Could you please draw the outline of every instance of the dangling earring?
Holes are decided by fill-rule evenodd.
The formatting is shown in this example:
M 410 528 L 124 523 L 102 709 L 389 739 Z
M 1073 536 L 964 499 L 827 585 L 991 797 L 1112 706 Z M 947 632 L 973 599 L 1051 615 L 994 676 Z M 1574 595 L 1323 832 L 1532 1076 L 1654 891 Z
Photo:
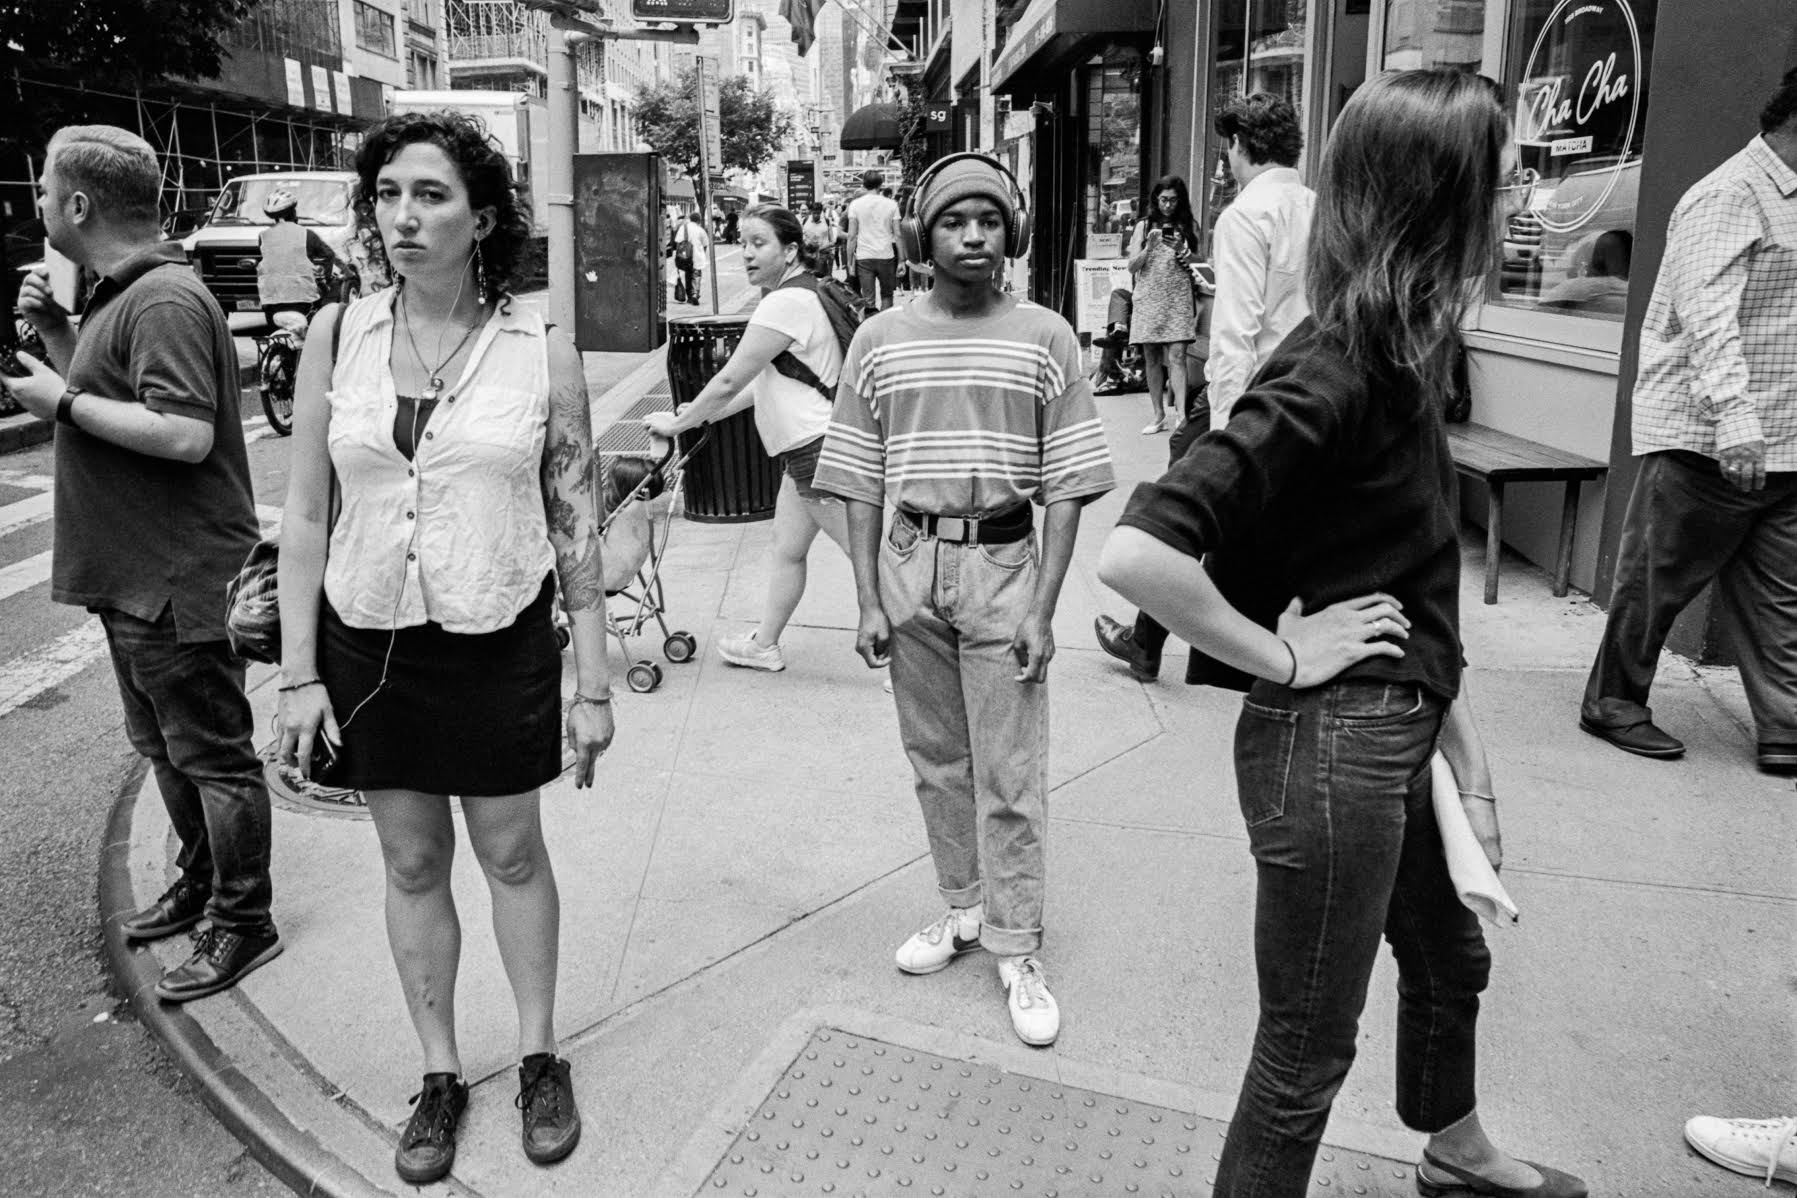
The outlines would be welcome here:
M 483 252 L 481 246 L 481 242 L 478 238 L 474 247 L 475 255 L 476 278 L 477 286 L 477 303 L 484 308 L 488 301 L 488 294 Z

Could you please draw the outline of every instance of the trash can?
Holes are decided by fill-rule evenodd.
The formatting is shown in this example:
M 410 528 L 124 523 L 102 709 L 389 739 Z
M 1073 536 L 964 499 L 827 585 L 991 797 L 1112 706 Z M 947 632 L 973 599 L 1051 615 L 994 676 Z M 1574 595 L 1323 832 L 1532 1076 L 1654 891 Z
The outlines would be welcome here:
M 735 523 L 771 519 L 781 481 L 778 463 L 766 453 L 749 408 L 710 424 L 708 440 L 687 460 L 684 477 L 684 511 L 687 518 L 700 523 Z M 693 401 L 733 354 L 749 321 L 745 314 L 681 317 L 669 321 L 667 360 L 670 389 L 676 410 Z M 699 430 L 680 435 L 679 451 L 688 454 Z

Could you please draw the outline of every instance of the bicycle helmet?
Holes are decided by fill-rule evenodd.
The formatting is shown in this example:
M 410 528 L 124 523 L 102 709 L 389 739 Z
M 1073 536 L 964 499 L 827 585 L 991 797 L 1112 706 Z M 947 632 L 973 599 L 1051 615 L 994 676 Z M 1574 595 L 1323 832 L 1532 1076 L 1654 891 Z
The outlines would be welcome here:
M 294 193 L 283 188 L 277 188 L 268 197 L 263 206 L 264 213 L 269 216 L 275 217 L 287 211 L 297 209 L 297 198 Z

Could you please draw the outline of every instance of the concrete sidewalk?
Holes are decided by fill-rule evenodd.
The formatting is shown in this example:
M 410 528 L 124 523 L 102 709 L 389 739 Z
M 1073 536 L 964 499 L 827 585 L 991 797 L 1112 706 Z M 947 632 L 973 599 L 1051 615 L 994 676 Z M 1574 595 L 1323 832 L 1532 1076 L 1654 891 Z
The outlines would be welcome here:
M 658 636 L 637 646 L 664 670 L 654 694 L 628 693 L 614 645 L 618 734 L 594 792 L 553 784 L 543 806 L 564 900 L 559 1024 L 585 1121 L 583 1144 L 563 1165 L 541 1171 L 519 1152 L 513 1015 L 478 869 L 464 852 L 456 883 L 465 936 L 457 1015 L 472 1097 L 454 1177 L 432 1192 L 463 1194 L 964 1194 L 1204 1194 L 1253 1032 L 1252 869 L 1234 793 L 1230 745 L 1237 696 L 1183 685 L 1176 645 L 1159 684 L 1141 685 L 1094 647 L 1093 616 L 1126 608 L 1095 579 L 1096 556 L 1129 486 L 1089 507 L 1056 622 L 1047 970 L 1065 1022 L 1053 1049 L 1029 1050 L 1014 1039 L 990 962 L 977 954 L 927 979 L 897 973 L 891 952 L 940 907 L 889 699 L 852 652 L 854 598 L 848 563 L 820 537 L 779 676 L 724 667 L 714 643 L 755 623 L 770 526 L 675 524 L 665 567 L 671 623 L 699 640 L 691 664 L 662 661 Z M 1524 913 L 1519 930 L 1491 933 L 1496 968 L 1482 1023 L 1483 1121 L 1506 1147 L 1580 1173 L 1605 1195 L 1752 1195 L 1761 1187 L 1692 1156 L 1679 1132 L 1689 1114 L 1787 1114 L 1797 1095 L 1791 978 L 1797 798 L 1790 783 L 1753 770 L 1751 729 L 1735 677 L 1668 658 L 1656 691 L 1656 713 L 1691 748 L 1676 764 L 1630 758 L 1577 731 L 1576 706 L 1603 617 L 1582 599 L 1553 599 L 1542 573 L 1511 562 L 1499 606 L 1480 604 L 1478 551 L 1469 546 L 1464 607 L 1471 685 L 1502 800 L 1509 884 Z M 132 951 L 115 938 L 117 920 L 169 883 L 173 841 L 153 783 L 122 801 L 102 881 L 103 913 L 122 979 L 225 1121 L 302 1193 L 402 1192 L 390 1160 L 421 1068 L 383 933 L 380 853 L 362 812 L 276 808 L 276 909 L 287 952 L 234 991 L 178 1009 L 158 1008 L 146 987 L 188 947 L 184 939 Z M 1394 970 L 1381 961 L 1363 1023 L 1361 1060 L 1338 1099 L 1315 1193 L 1408 1194 L 1416 1141 L 1393 1116 Z M 1101 399 L 1121 479 L 1158 474 L 1166 441 L 1138 436 L 1139 396 Z M 600 415 L 621 413 L 660 380 L 649 367 L 595 403 Z M 267 728 L 275 700 L 270 671 L 252 675 L 259 728 Z

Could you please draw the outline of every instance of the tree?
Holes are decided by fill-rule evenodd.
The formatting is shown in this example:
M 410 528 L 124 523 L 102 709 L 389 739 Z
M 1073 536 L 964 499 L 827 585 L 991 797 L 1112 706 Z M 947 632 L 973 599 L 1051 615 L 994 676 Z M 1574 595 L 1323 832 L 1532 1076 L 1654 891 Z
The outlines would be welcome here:
M 792 114 L 780 106 L 770 92 L 757 89 L 744 76 L 731 76 L 719 86 L 720 134 L 723 162 L 711 164 L 713 170 L 735 169 L 755 173 L 768 163 L 795 132 L 796 124 Z M 639 137 L 690 177 L 697 177 L 700 169 L 698 75 L 696 67 L 683 72 L 677 80 L 639 87 L 634 100 L 634 126 Z
M 256 0 L 0 0 L 0 65 L 26 68 L 48 64 L 88 78 L 125 79 L 140 83 L 175 77 L 214 79 L 221 71 L 220 40 L 258 5 Z

